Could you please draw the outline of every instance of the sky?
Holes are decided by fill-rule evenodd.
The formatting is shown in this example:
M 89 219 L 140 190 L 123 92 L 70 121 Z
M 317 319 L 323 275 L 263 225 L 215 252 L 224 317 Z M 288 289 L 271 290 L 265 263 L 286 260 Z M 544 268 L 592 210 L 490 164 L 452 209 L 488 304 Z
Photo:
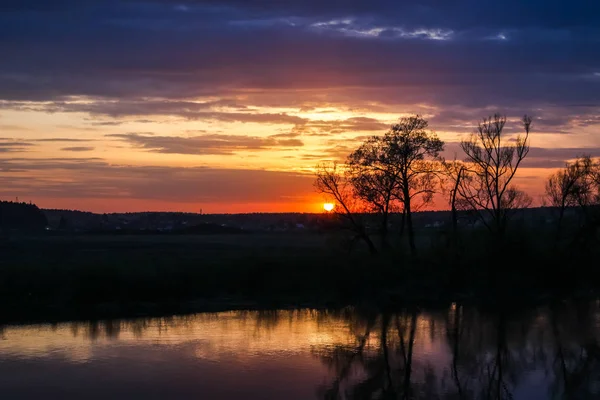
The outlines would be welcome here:
M 600 155 L 600 2 L 593 0 L 507 0 L 500 2 L 476 0 L 181 0 L 0 0 L 0 199 L 30 201 L 46 208 L 64 208 L 103 212 L 148 211 L 259 212 L 322 211 L 323 198 L 313 190 L 315 164 L 341 160 L 368 135 L 382 135 L 396 119 L 416 112 L 429 120 L 430 126 L 447 144 L 444 156 L 462 158 L 458 142 L 473 131 L 479 119 L 499 111 L 508 116 L 507 134 L 518 134 L 518 119 L 527 113 L 534 117 L 530 154 L 516 181 L 539 202 L 546 176 L 580 154 Z

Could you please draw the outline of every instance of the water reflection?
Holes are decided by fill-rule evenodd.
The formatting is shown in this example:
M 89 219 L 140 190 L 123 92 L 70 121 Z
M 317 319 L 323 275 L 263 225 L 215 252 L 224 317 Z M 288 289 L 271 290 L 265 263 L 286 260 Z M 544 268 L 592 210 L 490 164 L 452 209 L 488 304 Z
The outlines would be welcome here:
M 381 399 L 494 399 L 597 398 L 600 394 L 599 302 L 569 303 L 512 312 L 508 310 L 489 312 L 454 304 L 443 310 L 406 309 L 400 312 L 362 312 L 352 309 L 334 311 L 294 310 L 229 312 L 153 319 L 119 320 L 31 326 L 6 326 L 0 329 L 0 388 L 9 393 L 28 393 L 32 386 L 19 386 L 18 382 L 30 382 L 36 388 L 58 396 L 65 393 L 52 392 L 65 383 L 74 397 L 94 393 L 110 395 L 112 390 L 128 390 L 131 394 L 155 397 L 164 389 L 169 397 L 201 395 L 217 398 L 264 398 Z M 71 385 L 73 373 L 81 380 L 81 393 Z M 127 386 L 135 381 L 144 381 L 143 385 Z M 48 370 L 53 372 L 51 381 L 47 376 Z
M 320 391 L 323 399 L 351 398 L 358 399 L 451 399 L 575 398 L 580 399 L 598 398 L 600 394 L 600 357 L 597 303 L 578 306 L 573 305 L 538 309 L 516 315 L 505 312 L 483 314 L 476 310 L 452 305 L 445 315 L 424 313 L 413 310 L 398 314 L 386 314 L 364 317 L 362 326 L 355 325 L 352 332 L 356 340 L 351 344 L 334 346 L 314 352 L 334 372 L 335 378 Z

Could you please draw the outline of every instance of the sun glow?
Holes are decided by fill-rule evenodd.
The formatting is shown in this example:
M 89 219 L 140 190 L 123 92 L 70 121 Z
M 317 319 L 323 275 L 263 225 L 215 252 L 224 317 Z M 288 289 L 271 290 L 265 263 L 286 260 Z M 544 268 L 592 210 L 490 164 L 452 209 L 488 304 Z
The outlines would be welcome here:
M 331 203 L 324 203 L 323 205 L 323 209 L 327 212 L 331 212 L 335 207 L 335 204 Z

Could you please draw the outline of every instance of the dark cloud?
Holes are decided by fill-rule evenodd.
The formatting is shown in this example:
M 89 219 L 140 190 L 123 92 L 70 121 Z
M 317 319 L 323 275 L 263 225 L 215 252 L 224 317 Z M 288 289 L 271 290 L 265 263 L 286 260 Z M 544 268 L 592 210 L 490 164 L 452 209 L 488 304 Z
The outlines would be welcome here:
M 290 132 L 284 133 L 271 135 L 268 137 L 277 139 L 282 138 L 296 138 L 302 135 L 298 132 L 296 131 L 292 131 Z
M 531 147 L 529 152 L 522 165 L 523 168 L 559 168 L 564 167 L 567 162 L 581 156 L 588 155 L 595 157 L 600 157 L 600 147 L 587 147 L 565 148 L 551 148 Z M 443 156 L 449 160 L 456 158 L 461 160 L 465 157 L 458 142 L 447 142 Z
M 96 122 L 91 122 L 90 124 L 94 126 L 118 126 L 123 124 L 123 122 L 121 121 L 100 121 Z
M 315 18 L 365 16 L 372 20 L 388 22 L 399 22 L 404 25 L 416 27 L 429 25 L 460 29 L 479 27 L 518 27 L 524 24 L 528 25 L 557 28 L 590 25 L 597 21 L 600 5 L 593 1 L 583 0 L 575 0 L 570 2 L 534 0 L 525 2 L 517 0 L 504 1 L 501 6 L 493 3 L 471 0 L 461 1 L 435 0 L 405 1 L 399 2 L 395 0 L 374 0 L 366 2 L 361 0 L 192 0 L 185 3 L 191 5 L 222 7 L 227 6 L 243 10 L 252 16 L 299 16 Z M 159 1 L 160 3 L 169 4 L 168 0 Z
M 360 117 L 353 117 L 355 118 L 350 118 L 344 121 L 340 126 L 341 129 L 346 129 L 356 131 L 373 131 L 386 130 L 391 126 L 389 124 L 383 123 L 377 120 L 372 118 Z
M 297 128 L 311 134 L 335 134 L 349 132 L 374 131 L 384 131 L 389 129 L 390 125 L 372 118 L 360 117 L 356 117 L 343 120 L 324 121 L 322 120 L 312 120 Z
M 120 101 L 99 101 L 91 103 L 61 102 L 34 104 L 27 102 L 10 102 L 0 103 L 0 109 L 3 107 L 23 111 L 39 111 L 52 113 L 59 112 L 66 112 L 87 113 L 91 115 L 101 115 L 116 118 L 136 116 L 147 116 L 156 115 L 175 116 L 193 120 L 209 120 L 225 122 L 259 123 L 272 124 L 303 124 L 308 121 L 303 118 L 282 113 L 235 112 L 213 111 L 215 108 L 222 107 L 223 102 L 200 102 L 156 100 L 122 100 Z M 123 121 L 112 121 L 108 122 L 92 123 L 92 125 L 100 125 L 113 126 L 120 125 Z M 242 108 L 236 106 L 236 110 Z M 145 123 L 150 121 L 141 120 Z
M 510 0 L 499 5 L 480 1 L 337 1 L 188 1 L 184 12 L 170 1 L 90 1 L 58 3 L 62 6 L 11 7 L 12 12 L 0 15 L 0 47 L 4 61 L 0 69 L 0 92 L 5 100 L 56 100 L 71 96 L 106 96 L 116 98 L 169 98 L 175 100 L 199 96 L 218 98 L 268 90 L 276 100 L 283 91 L 301 90 L 362 89 L 345 98 L 347 102 L 370 104 L 367 97 L 394 104 L 436 103 L 441 105 L 496 106 L 583 103 L 597 105 L 600 101 L 600 52 L 590 51 L 600 44 L 600 5 L 593 1 L 553 2 Z M 118 105 L 102 104 L 104 115 L 122 115 Z M 446 40 L 435 40 L 435 36 L 451 31 Z M 195 104 L 189 112 L 194 119 L 198 110 Z M 83 112 L 95 112 L 80 105 Z
M 92 151 L 96 148 L 93 147 L 79 146 L 75 146 L 71 147 L 67 147 L 61 148 L 62 151 L 77 152 L 83 152 Z
M 491 116 L 495 111 L 505 114 L 509 119 L 506 126 L 506 131 L 510 133 L 519 132 L 523 130 L 520 120 L 522 115 L 526 113 L 530 114 L 533 118 L 532 130 L 535 135 L 542 134 L 562 134 L 577 133 L 579 129 L 600 125 L 600 106 L 590 106 L 568 105 L 562 107 L 553 105 L 538 107 L 532 107 L 508 106 L 500 108 L 480 107 L 467 108 L 450 106 L 434 111 L 434 115 L 429 120 L 431 129 L 437 130 L 467 133 L 474 131 L 478 123 L 482 118 Z
M 536 168 L 560 168 L 565 166 L 565 163 L 579 157 L 586 155 L 596 157 L 600 156 L 600 148 L 596 147 L 566 148 L 544 148 L 532 147 L 528 156 L 523 163 L 523 167 Z
M 35 144 L 29 143 L 31 142 L 15 140 L 7 138 L 0 138 L 0 153 L 9 153 L 26 152 L 30 150 L 30 147 Z
M 254 151 L 275 148 L 298 147 L 303 146 L 303 142 L 299 139 L 287 138 L 246 136 L 234 135 L 206 134 L 198 136 L 188 137 L 157 136 L 153 135 L 137 133 L 127 133 L 123 134 L 114 134 L 106 135 L 107 137 L 120 139 L 136 147 L 152 152 L 178 154 L 209 155 L 232 155 L 239 151 Z
M 535 116 L 534 132 L 568 134 L 600 125 L 600 50 L 600 1 L 507 0 L 502 2 L 439 0 L 188 0 L 177 3 L 167 0 L 0 0 L 0 109 L 31 111 L 83 113 L 91 126 L 117 126 L 129 120 L 153 124 L 153 116 L 169 116 L 191 120 L 282 125 L 276 136 L 260 137 L 198 132 L 189 137 L 172 137 L 135 133 L 111 137 L 128 145 L 152 152 L 191 154 L 233 154 L 237 151 L 300 147 L 304 136 L 347 136 L 344 140 L 324 142 L 325 149 L 298 156 L 306 160 L 343 159 L 356 143 L 353 132 L 383 132 L 389 127 L 382 121 L 362 117 L 331 121 L 324 117 L 311 120 L 283 112 L 267 112 L 270 106 L 307 112 L 339 108 L 347 112 L 420 113 L 431 117 L 431 129 L 470 133 L 479 119 L 498 111 L 512 117 L 506 132 L 519 132 L 517 118 L 526 113 Z M 214 195 L 219 199 L 240 199 L 229 180 L 240 183 L 252 199 L 276 198 L 276 184 L 291 193 L 291 183 L 306 185 L 308 178 L 259 172 L 120 166 L 113 166 L 100 159 L 13 160 L 0 159 L 0 191 L 16 187 L 48 196 L 108 196 L 173 198 L 177 194 L 188 201 Z M 595 149 L 552 150 L 535 148 L 525 166 L 553 167 L 583 152 L 595 154 Z M 33 140 L 11 139 L 0 141 L 0 153 L 32 150 Z M 67 183 L 43 178 L 51 172 L 72 174 L 75 178 Z M 84 139 L 50 138 L 47 142 L 78 142 Z M 262 187 L 259 179 L 271 179 L 269 187 Z M 265 189 L 265 195 L 252 190 L 253 186 Z
M 35 139 L 32 141 L 37 142 L 74 142 L 72 143 L 79 142 L 88 142 L 93 140 L 91 139 L 87 139 L 69 138 L 59 137 L 57 138 L 51 138 Z
M 31 151 L 33 146 L 35 146 L 39 142 L 84 142 L 89 140 L 74 139 L 68 138 L 56 138 L 34 139 L 28 140 L 22 139 L 0 138 L 0 153 L 19 153 Z M 93 147 L 66 147 L 61 150 L 80 151 L 94 150 Z
M 12 195 L 16 193 L 33 198 L 102 198 L 162 200 L 183 203 L 221 202 L 225 203 L 246 202 L 289 202 L 291 198 L 310 196 L 313 191 L 313 175 L 257 170 L 240 170 L 197 167 L 193 168 L 146 166 L 112 165 L 99 158 L 64 158 L 50 159 L 0 158 L 0 195 Z M 66 182 L 54 179 L 67 173 L 70 179 Z M 245 193 L 242 200 L 240 193 Z

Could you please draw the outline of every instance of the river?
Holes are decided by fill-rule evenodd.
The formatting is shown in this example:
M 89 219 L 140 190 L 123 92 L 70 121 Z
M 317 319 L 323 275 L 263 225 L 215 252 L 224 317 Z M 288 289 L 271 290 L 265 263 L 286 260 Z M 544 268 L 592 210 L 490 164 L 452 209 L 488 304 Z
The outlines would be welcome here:
M 7 399 L 46 398 L 237 399 L 394 399 L 510 399 L 595 398 L 600 395 L 600 302 L 586 301 L 497 311 L 483 310 L 476 307 L 451 304 L 441 309 L 410 308 L 395 312 L 365 312 L 350 308 L 334 311 L 300 310 L 236 311 L 156 318 L 30 325 L 7 325 L 0 327 L 0 396 Z

